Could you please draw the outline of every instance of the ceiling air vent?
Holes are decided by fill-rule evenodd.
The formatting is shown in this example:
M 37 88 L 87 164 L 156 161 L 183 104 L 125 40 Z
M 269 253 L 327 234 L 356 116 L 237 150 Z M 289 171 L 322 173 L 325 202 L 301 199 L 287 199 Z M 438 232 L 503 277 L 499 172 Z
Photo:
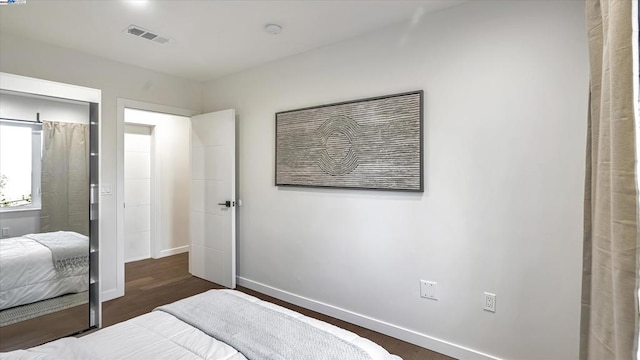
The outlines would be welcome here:
M 170 40 L 171 39 L 160 36 L 158 36 L 152 40 L 154 41 L 163 44 L 164 44 L 170 41 Z
M 162 44 L 170 43 L 171 39 L 170 38 L 156 34 L 138 26 L 134 25 L 130 25 L 125 31 L 129 34 L 149 40 Z
M 141 29 L 132 26 L 128 28 L 128 33 L 137 36 L 139 36 L 145 33 L 145 31 Z
M 157 35 L 149 32 L 147 32 L 140 36 L 143 38 L 150 40 L 152 40 L 157 37 Z

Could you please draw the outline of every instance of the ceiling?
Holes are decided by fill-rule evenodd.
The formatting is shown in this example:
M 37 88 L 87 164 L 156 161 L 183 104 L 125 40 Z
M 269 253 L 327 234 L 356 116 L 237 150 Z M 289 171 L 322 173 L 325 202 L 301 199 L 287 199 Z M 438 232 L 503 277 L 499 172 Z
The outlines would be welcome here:
M 14 34 L 172 75 L 200 81 L 211 80 L 265 63 L 320 47 L 388 26 L 404 22 L 408 24 L 419 20 L 425 14 L 460 4 L 463 0 L 394 1 L 338 0 L 313 1 L 309 0 L 283 1 L 142 0 L 27 0 L 26 4 L 0 6 L 0 33 Z M 172 40 L 167 44 L 161 44 L 130 35 L 125 31 L 131 23 Z M 264 26 L 270 22 L 283 26 L 280 35 L 271 35 L 264 31 Z

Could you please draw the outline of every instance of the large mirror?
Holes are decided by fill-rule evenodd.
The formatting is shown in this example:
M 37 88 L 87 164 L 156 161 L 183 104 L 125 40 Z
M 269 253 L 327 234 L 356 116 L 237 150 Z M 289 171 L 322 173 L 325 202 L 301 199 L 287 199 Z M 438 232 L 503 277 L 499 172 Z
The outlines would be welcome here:
M 92 150 L 97 134 L 91 114 L 96 111 L 90 103 L 4 90 L 0 90 L 0 254 L 0 352 L 35 345 L 83 331 L 95 325 L 91 307 L 90 292 L 92 286 L 91 245 L 90 238 L 97 235 L 90 221 L 95 210 L 91 204 L 96 196 L 92 192 L 92 178 L 96 178 L 97 161 Z

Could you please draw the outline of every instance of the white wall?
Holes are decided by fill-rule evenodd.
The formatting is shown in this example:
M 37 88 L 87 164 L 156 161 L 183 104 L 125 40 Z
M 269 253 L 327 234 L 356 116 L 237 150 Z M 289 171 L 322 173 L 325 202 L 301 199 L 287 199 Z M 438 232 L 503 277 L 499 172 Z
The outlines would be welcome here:
M 239 195 L 244 204 L 239 209 L 239 283 L 364 324 L 445 353 L 464 358 L 493 356 L 511 359 L 577 359 L 578 352 L 581 270 L 582 209 L 588 78 L 583 2 L 476 1 L 422 18 L 417 24 L 397 26 L 240 73 L 205 85 L 204 111 L 236 108 L 239 119 Z M 425 194 L 298 188 L 274 187 L 274 114 L 279 111 L 419 89 L 425 90 Z M 439 301 L 419 298 L 419 279 L 438 281 Z M 482 311 L 482 291 L 497 293 L 497 313 Z
M 21 236 L 27 234 L 40 232 L 40 209 L 34 209 L 32 210 L 6 211 L 0 212 L 0 229 L 9 229 L 9 236 L 0 236 L 3 238 L 7 238 Z
M 153 180 L 152 191 L 153 195 L 152 220 L 154 242 L 152 256 L 158 258 L 188 251 L 189 245 L 189 225 L 191 172 L 190 167 L 190 118 L 182 116 L 145 111 L 127 108 L 124 115 L 126 123 L 153 126 L 151 147 L 153 155 L 152 166 Z
M 116 164 L 117 156 L 116 125 L 117 98 L 125 98 L 190 109 L 200 113 L 202 85 L 197 82 L 178 78 L 100 58 L 38 41 L 2 33 L 0 37 L 0 71 L 10 73 L 95 88 L 102 90 L 101 129 L 101 183 L 116 188 Z M 101 196 L 100 237 L 102 262 L 101 267 L 101 286 L 103 294 L 102 299 L 108 299 L 118 295 L 118 273 L 124 270 L 117 264 L 116 231 L 116 211 L 122 211 L 122 204 L 118 204 L 116 194 Z
M 0 92 L 0 93 L 0 117 L 12 119 L 31 120 L 36 121 L 36 113 L 40 113 L 40 120 L 77 123 L 89 123 L 89 104 L 85 102 L 81 102 L 35 96 L 13 92 Z M 38 209 L 29 210 L 21 209 L 10 209 L 6 208 L 0 209 L 0 228 L 9 228 L 9 235 L 4 237 L 14 237 L 26 234 L 40 232 L 40 211 L 38 205 Z

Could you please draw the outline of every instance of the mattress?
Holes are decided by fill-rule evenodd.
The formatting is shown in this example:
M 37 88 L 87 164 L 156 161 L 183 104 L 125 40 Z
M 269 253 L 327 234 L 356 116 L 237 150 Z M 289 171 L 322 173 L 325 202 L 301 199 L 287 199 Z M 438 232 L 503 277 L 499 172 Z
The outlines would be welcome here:
M 83 358 L 100 359 L 171 359 L 194 360 L 198 359 L 217 360 L 248 360 L 243 354 L 229 345 L 212 337 L 172 315 L 162 311 L 154 311 L 79 338 L 67 338 L 29 349 L 0 354 L 0 358 L 7 360 L 20 359 Z M 329 324 L 233 290 L 210 290 L 225 292 L 260 305 L 269 311 L 276 311 L 311 325 L 323 332 L 335 337 L 336 342 L 348 342 L 367 354 L 367 359 L 376 360 L 402 360 L 398 357 L 390 354 L 380 346 L 351 332 Z M 325 359 L 323 351 L 319 351 L 312 357 L 316 359 Z M 274 359 L 285 360 L 286 358 L 275 355 L 260 360 Z M 248 323 L 242 325 L 249 328 L 253 325 Z M 308 344 L 298 344 L 302 348 Z
M 88 290 L 89 279 L 87 266 L 70 267 L 56 270 L 53 263 L 51 250 L 37 241 L 23 237 L 13 237 L 15 238 L 0 239 L 0 285 L 0 310 L 51 298 L 65 294 L 81 292 Z

